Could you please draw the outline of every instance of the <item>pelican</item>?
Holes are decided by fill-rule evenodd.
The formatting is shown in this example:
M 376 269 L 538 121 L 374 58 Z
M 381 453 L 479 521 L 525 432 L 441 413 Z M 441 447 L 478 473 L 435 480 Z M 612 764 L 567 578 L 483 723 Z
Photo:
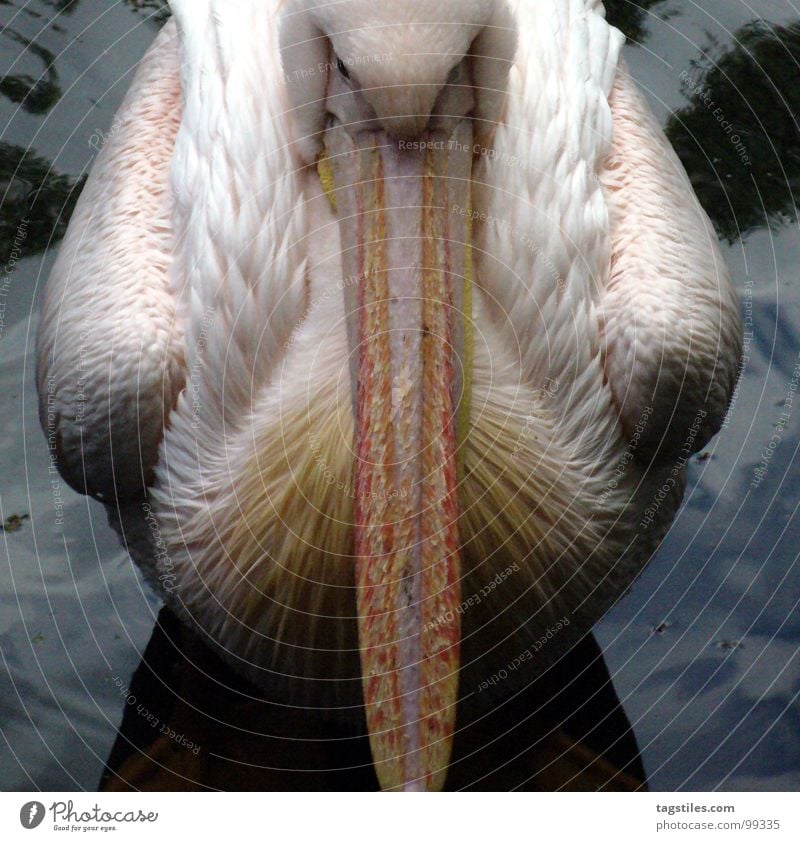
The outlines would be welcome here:
M 548 667 L 628 589 L 663 537 L 682 499 L 687 461 L 720 429 L 736 379 L 741 348 L 739 307 L 711 226 L 667 140 L 622 63 L 622 34 L 607 23 L 599 0 L 324 0 L 171 0 L 171 17 L 142 61 L 76 208 L 46 291 L 37 348 L 42 422 L 62 474 L 73 487 L 104 502 L 129 552 L 185 625 L 268 697 L 327 716 L 365 717 L 377 778 L 386 790 L 435 790 L 444 787 L 454 735 L 513 686 Z

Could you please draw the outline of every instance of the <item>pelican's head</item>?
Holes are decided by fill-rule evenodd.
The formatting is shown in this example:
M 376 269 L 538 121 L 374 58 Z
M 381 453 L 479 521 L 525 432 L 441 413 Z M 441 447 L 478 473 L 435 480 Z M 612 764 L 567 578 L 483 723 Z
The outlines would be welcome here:
M 282 47 L 285 73 L 294 105 L 299 137 L 307 156 L 317 154 L 329 115 L 335 115 L 356 130 L 380 125 L 387 132 L 406 139 L 418 137 L 425 129 L 445 117 L 474 116 L 476 132 L 481 138 L 489 136 L 502 106 L 507 75 L 516 42 L 511 18 L 503 0 L 397 0 L 388 4 L 370 0 L 290 0 L 282 21 Z
M 308 165 L 317 164 L 340 224 L 341 255 L 356 427 L 355 570 L 364 701 L 375 767 L 383 788 L 428 789 L 442 787 L 449 760 L 458 690 L 460 627 L 459 457 L 457 449 L 466 429 L 470 377 L 471 175 L 474 150 L 488 143 L 503 103 L 506 80 L 516 41 L 504 0 L 286 0 L 281 26 L 283 68 L 292 101 L 296 141 Z

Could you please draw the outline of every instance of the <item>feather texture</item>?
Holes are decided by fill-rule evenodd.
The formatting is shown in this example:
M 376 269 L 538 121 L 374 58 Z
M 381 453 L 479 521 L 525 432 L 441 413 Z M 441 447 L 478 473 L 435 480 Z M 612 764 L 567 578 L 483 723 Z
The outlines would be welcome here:
M 166 418 L 184 384 L 182 321 L 176 321 L 175 304 L 167 275 L 173 252 L 172 204 L 168 184 L 174 142 L 181 118 L 176 29 L 169 21 L 141 63 L 78 202 L 46 289 L 37 349 L 41 420 L 62 474 L 75 489 L 111 501 L 141 496 L 152 479 Z
M 280 2 L 173 0 L 178 37 L 168 24 L 140 70 L 121 116 L 131 120 L 157 95 L 170 96 L 167 117 L 125 124 L 125 136 L 98 161 L 50 283 L 40 344 L 40 387 L 47 407 L 48 382 L 54 382 L 65 454 L 61 468 L 77 476 L 81 440 L 94 487 L 108 494 L 121 473 L 104 455 L 118 439 L 130 449 L 138 431 L 132 407 L 148 420 L 142 459 L 149 477 L 165 411 L 171 409 L 150 494 L 160 547 L 138 504 L 120 508 L 119 522 L 138 561 L 161 583 L 173 608 L 236 667 L 277 696 L 346 707 L 360 702 L 353 580 L 353 425 L 349 353 L 342 293 L 355 280 L 342 275 L 338 223 L 307 154 L 304 111 L 294 111 L 280 57 Z M 686 432 L 704 411 L 689 451 L 698 448 L 718 426 L 736 377 L 740 329 L 733 294 L 707 221 L 669 145 L 619 63 L 623 35 L 608 25 L 596 0 L 508 1 L 507 8 L 519 36 L 501 122 L 477 150 L 473 207 L 451 209 L 475 217 L 474 371 L 470 431 L 461 446 L 464 627 L 462 685 L 467 689 L 568 615 L 570 629 L 536 659 L 540 669 L 595 622 L 633 581 L 667 528 L 683 494 Z M 80 325 L 88 309 L 96 328 L 91 420 L 78 424 L 75 385 L 67 372 L 80 356 Z M 150 182 L 159 189 L 118 204 L 120 162 L 145 159 L 142 137 L 152 146 Z M 81 251 L 94 205 L 100 208 L 113 249 Z M 108 283 L 120 291 L 113 304 L 103 293 Z M 143 245 L 134 248 L 128 229 L 139 230 Z M 648 458 L 663 439 L 659 461 Z

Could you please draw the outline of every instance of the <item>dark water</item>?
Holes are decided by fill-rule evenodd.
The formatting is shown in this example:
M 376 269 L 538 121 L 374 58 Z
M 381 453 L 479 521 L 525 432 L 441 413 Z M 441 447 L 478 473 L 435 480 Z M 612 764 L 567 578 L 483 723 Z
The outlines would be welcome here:
M 800 478 L 796 469 L 800 432 L 800 400 L 792 398 L 800 380 L 800 236 L 796 206 L 800 185 L 800 11 L 779 0 L 704 0 L 702 8 L 690 0 L 606 3 L 611 17 L 630 36 L 624 57 L 678 150 L 719 233 L 743 303 L 750 336 L 743 376 L 726 430 L 692 465 L 686 503 L 659 553 L 630 593 L 595 630 L 639 740 L 653 789 L 800 789 L 799 618 Z M 122 701 L 114 679 L 127 680 L 148 640 L 158 605 L 118 545 L 100 505 L 75 495 L 51 472 L 36 413 L 32 350 L 37 320 L 37 300 L 75 198 L 140 57 L 164 16 L 159 0 L 0 0 L 0 431 L 0 519 L 7 527 L 0 534 L 0 789 L 94 789 L 121 717 Z M 766 446 L 772 446 L 763 476 L 759 471 Z

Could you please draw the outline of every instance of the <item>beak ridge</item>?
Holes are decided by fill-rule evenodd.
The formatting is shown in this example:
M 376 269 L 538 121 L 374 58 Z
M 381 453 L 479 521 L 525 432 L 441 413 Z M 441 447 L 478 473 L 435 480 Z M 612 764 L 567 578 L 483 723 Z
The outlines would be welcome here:
M 463 338 L 463 278 L 468 242 L 465 214 L 452 214 L 450 206 L 468 202 L 471 123 L 461 123 L 470 135 L 456 145 L 423 133 L 415 149 L 404 152 L 395 135 L 371 131 L 359 146 L 341 126 L 329 130 L 325 147 L 333 169 L 346 275 L 359 278 L 357 287 L 345 290 L 348 330 L 354 355 L 356 434 L 356 587 L 364 700 L 374 764 L 382 787 L 387 790 L 436 790 L 444 785 L 455 727 L 460 647 L 460 549 L 456 418 L 459 399 L 458 355 Z

